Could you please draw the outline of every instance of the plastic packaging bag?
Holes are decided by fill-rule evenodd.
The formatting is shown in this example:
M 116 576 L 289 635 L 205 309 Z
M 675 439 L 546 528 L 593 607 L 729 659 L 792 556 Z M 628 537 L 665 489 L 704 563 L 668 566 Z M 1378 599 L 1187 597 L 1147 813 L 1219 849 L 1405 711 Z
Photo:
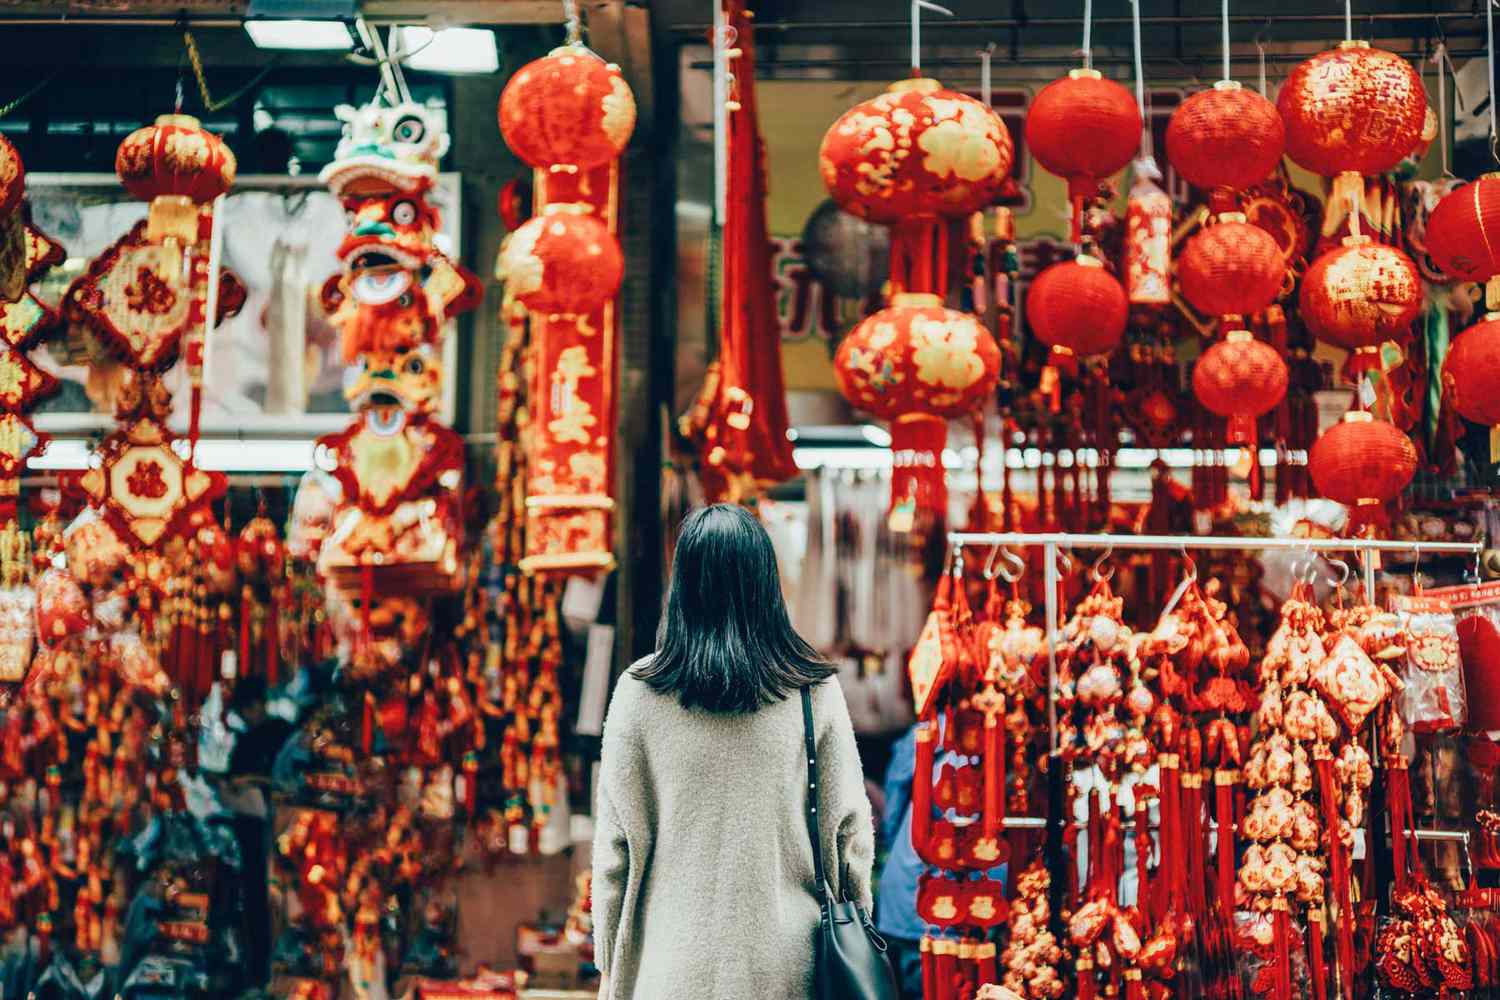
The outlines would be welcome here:
M 1467 704 L 1457 620 L 1448 598 L 1432 591 L 1416 595 L 1391 597 L 1391 608 L 1399 615 L 1406 643 L 1406 653 L 1402 678 L 1405 686 L 1400 696 L 1401 714 L 1415 732 L 1447 731 L 1461 728 L 1467 718 Z
M 1443 597 L 1454 610 L 1466 691 L 1468 696 L 1468 729 L 1479 731 L 1500 730 L 1500 582 L 1445 587 L 1427 591 L 1427 595 Z

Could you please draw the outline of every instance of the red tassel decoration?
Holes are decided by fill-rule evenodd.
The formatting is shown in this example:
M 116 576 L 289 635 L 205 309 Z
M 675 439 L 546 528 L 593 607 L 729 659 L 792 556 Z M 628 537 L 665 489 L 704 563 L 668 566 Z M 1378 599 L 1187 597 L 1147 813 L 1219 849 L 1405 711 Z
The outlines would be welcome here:
M 1089 959 L 1081 957 L 1075 963 L 1077 978 L 1077 1000 L 1096 1000 L 1097 994 L 1097 988 L 1094 976 L 1094 963 Z
M 953 940 L 940 938 L 933 941 L 932 947 L 936 969 L 937 987 L 936 1000 L 960 1000 L 957 988 L 957 944 Z
M 912 793 L 912 816 L 911 831 L 913 847 L 918 856 L 925 859 L 930 849 L 932 818 L 932 780 L 936 735 L 932 722 L 918 725 L 915 735 L 915 760 Z
M 1235 824 L 1233 791 L 1238 775 L 1234 770 L 1217 769 L 1215 773 L 1215 801 L 1217 862 L 1216 869 L 1220 912 L 1225 921 L 1232 920 L 1235 909 L 1234 894 L 1236 877 Z
M 1126 1000 L 1145 1000 L 1145 993 L 1141 971 L 1134 968 L 1124 970 L 1123 975 L 1125 983 L 1125 994 Z
M 976 945 L 975 954 L 975 964 L 977 975 L 977 987 L 997 983 L 999 979 L 997 963 L 997 948 L 994 942 L 984 941 Z
M 364 695 L 361 730 L 361 745 L 362 751 L 367 758 L 372 753 L 374 729 L 376 724 L 376 706 L 373 694 L 367 691 Z
M 1317 910 L 1310 910 L 1307 922 L 1308 929 L 1307 940 L 1309 970 L 1312 981 L 1314 1000 L 1328 1000 L 1324 918 L 1323 913 Z
M 920 942 L 919 947 L 922 981 L 922 997 L 927 998 L 935 998 L 938 994 L 937 970 L 933 947 L 936 941 L 929 935 L 924 935 Z
M 249 586 L 242 589 L 240 605 L 240 619 L 237 676 L 247 676 L 252 672 L 250 655 L 253 625 L 253 595 Z
M 1313 751 L 1314 765 L 1327 840 L 1329 864 L 1329 879 L 1336 908 L 1334 925 L 1335 937 L 1335 967 L 1338 978 L 1347 990 L 1355 973 L 1353 935 L 1354 917 L 1352 903 L 1348 853 L 1341 834 L 1343 826 L 1334 780 L 1331 754 L 1327 747 L 1319 745 Z
M 1005 741 L 1006 731 L 1002 723 L 1004 700 L 992 687 L 988 688 L 974 700 L 985 716 L 983 832 L 986 837 L 998 837 L 1003 829 L 1005 814 L 1005 790 L 1006 780 L 1005 757 Z M 985 704 L 979 704 L 980 697 L 985 699 Z
M 1292 1000 L 1291 983 L 1291 928 L 1287 900 L 1279 895 L 1272 901 L 1273 921 L 1273 944 L 1274 982 L 1272 1000 Z

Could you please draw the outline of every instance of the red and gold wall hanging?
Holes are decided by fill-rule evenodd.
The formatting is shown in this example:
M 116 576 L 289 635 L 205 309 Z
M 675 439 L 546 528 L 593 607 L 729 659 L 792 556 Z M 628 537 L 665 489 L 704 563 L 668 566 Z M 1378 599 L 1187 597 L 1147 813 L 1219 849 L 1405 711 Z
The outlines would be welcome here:
M 526 505 L 528 524 L 523 569 L 537 573 L 596 573 L 613 567 L 613 488 L 615 407 L 620 319 L 617 303 L 619 269 L 595 267 L 583 283 L 568 281 L 568 272 L 580 266 L 571 253 L 604 261 L 619 261 L 620 157 L 635 126 L 635 101 L 618 68 L 574 41 L 517 71 L 502 93 L 499 108 L 500 131 L 511 148 L 536 171 L 533 186 L 537 218 L 512 234 L 496 265 L 517 308 L 529 310 L 535 356 Z M 569 215 L 589 216 L 595 225 L 564 220 Z

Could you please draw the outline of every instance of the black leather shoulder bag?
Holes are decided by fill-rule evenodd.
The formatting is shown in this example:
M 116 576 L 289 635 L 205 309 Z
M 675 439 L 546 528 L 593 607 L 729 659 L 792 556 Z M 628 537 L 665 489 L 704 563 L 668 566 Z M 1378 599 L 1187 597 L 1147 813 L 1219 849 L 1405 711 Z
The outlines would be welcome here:
M 878 934 L 857 899 L 839 900 L 834 897 L 827 879 L 817 815 L 818 789 L 816 742 L 810 687 L 801 690 L 806 745 L 808 780 L 806 811 L 807 826 L 812 848 L 821 915 L 815 955 L 815 996 L 820 1000 L 899 1000 L 884 941 Z

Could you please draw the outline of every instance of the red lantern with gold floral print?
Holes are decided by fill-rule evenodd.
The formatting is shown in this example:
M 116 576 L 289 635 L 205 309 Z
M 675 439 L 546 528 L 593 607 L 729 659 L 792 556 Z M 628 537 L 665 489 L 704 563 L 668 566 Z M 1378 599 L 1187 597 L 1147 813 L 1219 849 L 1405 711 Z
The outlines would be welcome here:
M 1249 224 L 1240 213 L 1225 213 L 1217 224 L 1206 227 L 1189 240 L 1177 262 L 1177 274 L 1181 293 L 1195 309 L 1209 316 L 1250 315 L 1264 310 L 1276 300 L 1284 282 L 1286 270 L 1285 258 L 1273 236 L 1261 227 Z
M 1440 201 L 1426 222 L 1426 246 L 1428 254 L 1449 278 L 1466 281 L 1484 281 L 1500 272 L 1500 174 L 1488 174 L 1451 192 Z
M 597 309 L 617 295 L 623 276 L 623 256 L 617 239 L 586 204 L 555 203 L 544 206 L 543 212 L 522 225 L 508 237 L 497 264 L 507 284 L 507 291 L 531 312 L 546 315 L 584 315 Z
M 238 168 L 234 155 L 218 136 L 204 129 L 196 118 L 185 114 L 159 115 L 154 124 L 130 133 L 117 149 L 116 172 L 122 184 L 135 197 L 152 202 L 147 229 L 147 240 L 158 243 L 171 237 L 184 244 L 196 243 L 199 229 L 198 206 L 211 201 L 231 188 Z
M 1035 280 L 1026 294 L 1026 313 L 1031 332 L 1052 349 L 1052 363 L 1076 371 L 1078 358 L 1107 353 L 1118 345 L 1124 333 L 1128 311 L 1127 296 L 1120 282 L 1095 258 L 1082 254 L 1074 260 L 1055 264 L 1045 269 Z
M 584 170 L 609 164 L 623 152 L 636 124 L 636 107 L 633 95 L 617 65 L 608 63 L 583 45 L 565 45 L 519 69 L 503 89 L 498 108 L 499 127 L 509 147 L 532 168 L 569 171 Z
M 1348 350 L 1369 350 L 1406 331 L 1421 309 L 1422 283 L 1414 262 L 1398 248 L 1370 242 L 1367 237 L 1347 237 L 1342 245 L 1321 255 L 1310 265 L 1302 281 L 1299 301 L 1302 320 L 1317 337 Z
M 1465 330 L 1454 340 L 1444 363 L 1442 378 L 1445 402 L 1464 419 L 1487 426 L 1500 425 L 1500 313 L 1489 313 L 1482 321 Z
M 1420 141 L 1427 112 L 1426 95 L 1419 75 L 1409 62 L 1396 53 L 1370 47 L 1366 41 L 1352 41 L 1297 64 L 1282 86 L 1276 103 L 1286 129 L 1286 152 L 1294 162 L 1327 178 L 1347 171 L 1369 176 L 1393 169 Z
M 1165 136 L 1168 160 L 1179 175 L 1196 186 L 1208 190 L 1223 187 L 1235 189 L 1248 188 L 1266 179 L 1280 162 L 1285 144 L 1285 129 L 1276 107 L 1259 93 L 1241 86 L 1237 81 L 1224 80 L 1185 99 L 1170 118 Z
M 1010 173 L 1015 149 L 1006 126 L 992 110 L 974 98 L 943 88 L 935 79 L 919 78 L 894 82 L 885 93 L 845 111 L 826 132 L 819 151 L 819 169 L 829 194 L 846 212 L 875 223 L 892 224 L 914 219 L 961 218 L 991 203 Z
M 1410 439 L 1390 423 L 1374 419 L 1367 411 L 1350 411 L 1341 421 L 1318 438 L 1309 453 L 1308 468 L 1315 484 L 1323 496 L 1350 507 L 1351 527 L 1357 528 L 1383 519 L 1384 505 L 1399 495 L 1410 482 L 1416 470 L 1417 453 Z
M 1033 156 L 1048 171 L 1069 180 L 1071 196 L 1092 196 L 1099 181 L 1115 174 L 1132 160 L 1140 148 L 1142 121 L 1134 96 L 1124 87 L 1091 69 L 1074 69 L 1067 77 L 1051 82 L 1034 97 L 1026 118 L 1026 142 Z
M 1193 386 L 1195 397 L 1211 412 L 1228 420 L 1228 441 L 1232 444 L 1256 444 L 1255 420 L 1280 404 L 1288 386 L 1288 369 L 1280 354 L 1270 345 L 1256 339 L 1248 330 L 1234 330 L 1200 356 L 1193 368 Z
M 945 505 L 942 453 L 946 437 L 946 418 L 969 414 L 978 409 L 997 384 L 1001 355 L 994 339 L 975 316 L 945 308 L 936 296 L 921 294 L 894 295 L 891 305 L 864 320 L 842 340 L 834 360 L 835 374 L 843 395 L 858 409 L 890 420 L 895 469 L 892 486 L 892 507 L 914 501 L 918 509 L 941 513 Z

